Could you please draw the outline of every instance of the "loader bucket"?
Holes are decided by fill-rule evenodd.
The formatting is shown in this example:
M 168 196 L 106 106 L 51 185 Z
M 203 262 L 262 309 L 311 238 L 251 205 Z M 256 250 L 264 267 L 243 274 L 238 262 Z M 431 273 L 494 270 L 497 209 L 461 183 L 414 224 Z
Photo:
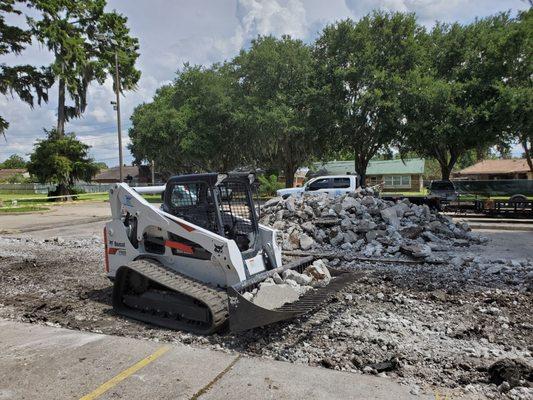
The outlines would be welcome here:
M 331 299 L 335 294 L 355 280 L 355 274 L 344 271 L 334 269 L 330 269 L 332 280 L 327 286 L 310 291 L 301 297 L 295 302 L 286 304 L 276 309 L 267 309 L 259 306 L 247 300 L 242 294 L 248 291 L 252 290 L 268 277 L 281 272 L 287 269 L 294 269 L 301 273 L 308 266 L 313 262 L 314 257 L 310 256 L 298 260 L 272 270 L 261 273 L 228 289 L 229 301 L 229 327 L 232 332 L 237 332 L 246 330 L 293 318 L 300 315 L 313 311 L 321 304 Z

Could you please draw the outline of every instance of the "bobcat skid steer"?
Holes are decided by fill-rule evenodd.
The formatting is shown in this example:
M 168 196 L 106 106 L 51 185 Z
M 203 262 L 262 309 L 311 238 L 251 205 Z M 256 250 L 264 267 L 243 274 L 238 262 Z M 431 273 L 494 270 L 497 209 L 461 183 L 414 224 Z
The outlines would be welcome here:
M 124 183 L 116 184 L 110 191 L 112 218 L 104 228 L 105 254 L 105 267 L 109 278 L 114 281 L 113 304 L 115 311 L 124 316 L 160 326 L 203 334 L 210 334 L 225 326 L 228 320 L 231 331 L 240 331 L 291 318 L 314 309 L 353 279 L 352 275 L 341 271 L 331 271 L 333 278 L 328 286 L 308 292 L 297 301 L 273 310 L 262 308 L 243 297 L 243 293 L 253 290 L 266 278 L 290 268 L 300 272 L 314 260 L 309 256 L 282 266 L 281 251 L 276 242 L 276 231 L 258 224 L 258 215 L 252 199 L 251 186 L 254 180 L 254 174 L 227 174 L 208 173 L 172 177 L 165 186 L 154 188 L 132 188 Z M 159 208 L 148 203 L 139 193 L 161 191 L 164 204 Z

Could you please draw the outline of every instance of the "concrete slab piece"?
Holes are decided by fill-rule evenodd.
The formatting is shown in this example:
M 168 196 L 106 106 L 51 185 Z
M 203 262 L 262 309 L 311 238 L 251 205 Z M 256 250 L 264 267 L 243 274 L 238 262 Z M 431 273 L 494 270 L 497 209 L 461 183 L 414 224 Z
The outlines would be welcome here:
M 418 399 L 434 399 L 433 395 L 423 395 L 415 396 L 409 393 L 409 388 L 386 379 L 372 376 L 355 374 L 274 361 L 243 358 L 217 383 L 217 385 L 200 398 L 204 400 L 213 400 L 226 398 L 255 399 L 306 399 L 311 400 L 356 399 L 393 399 L 397 400 Z
M 94 334 L 42 326 L 0 321 L 0 352 L 2 360 L 0 364 L 0 399 L 78 399 L 91 392 L 104 383 L 162 347 L 162 344 L 148 341 Z M 173 346 L 171 350 L 152 363 L 138 371 L 103 394 L 99 399 L 188 399 L 213 379 L 234 360 L 235 356 L 219 352 L 200 349 L 193 349 L 186 346 Z
M 285 284 L 276 285 L 275 283 L 271 285 L 262 285 L 253 299 L 253 303 L 260 307 L 271 309 L 275 309 L 280 307 L 284 304 L 293 302 L 298 300 L 299 296 L 296 290 L 289 285 Z
M 95 399 L 156 399 L 220 399 L 235 398 L 268 399 L 429 399 L 433 396 L 409 394 L 409 388 L 384 378 L 347 373 L 302 365 L 242 356 L 206 349 L 193 348 L 183 345 L 171 345 L 136 339 L 88 333 L 59 328 L 0 320 L 0 399 L 80 399 L 114 378 L 127 375 Z M 165 346 L 171 347 L 158 358 L 128 374 L 140 361 L 160 350 Z

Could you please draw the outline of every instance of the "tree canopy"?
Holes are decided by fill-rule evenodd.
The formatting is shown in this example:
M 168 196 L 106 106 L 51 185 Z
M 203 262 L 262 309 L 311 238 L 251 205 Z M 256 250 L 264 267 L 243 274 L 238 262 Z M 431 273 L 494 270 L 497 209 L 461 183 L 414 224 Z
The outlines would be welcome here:
M 153 160 L 167 174 L 257 167 L 285 174 L 287 186 L 292 186 L 295 169 L 319 158 L 353 159 L 364 186 L 367 164 L 374 157 L 392 157 L 398 149 L 402 155 L 414 154 L 438 161 L 442 179 L 448 179 L 455 165 L 465 165 L 493 154 L 493 148 L 508 158 L 512 142 L 518 140 L 531 158 L 532 72 L 531 54 L 531 10 L 513 17 L 505 13 L 477 20 L 467 25 L 437 23 L 430 31 L 418 24 L 414 14 L 375 12 L 357 21 L 346 20 L 327 26 L 312 45 L 287 37 L 259 37 L 230 61 L 205 67 L 186 65 L 178 74 L 174 82 L 160 89 L 152 102 L 138 106 L 132 116 L 131 149 L 137 162 Z
M 35 177 L 42 183 L 47 183 L 58 184 L 59 188 L 58 193 L 60 195 L 68 194 L 70 189 L 77 180 L 90 182 L 99 169 L 98 165 L 88 155 L 89 146 L 77 140 L 74 133 L 64 135 L 60 135 L 55 129 L 47 131 L 47 138 L 43 140 L 39 140 L 35 145 L 28 164 L 28 172 Z
M 154 160 L 159 169 L 167 175 L 178 172 L 193 172 L 217 170 L 224 171 L 236 167 L 245 155 L 234 151 L 245 144 L 239 141 L 238 130 L 234 122 L 235 106 L 232 93 L 235 83 L 231 77 L 228 65 L 215 65 L 209 68 L 186 66 L 178 74 L 173 84 L 159 88 L 152 103 L 143 104 L 137 107 L 132 116 L 132 126 L 129 132 L 131 140 L 130 148 L 137 162 Z
M 39 105 L 43 102 L 48 101 L 48 97 L 47 92 L 53 83 L 53 78 L 48 68 L 44 67 L 39 68 L 31 65 L 25 64 L 9 66 L 4 63 L 0 63 L 0 94 L 5 95 L 11 95 L 15 94 L 23 101 L 33 107 L 36 100 Z M 0 0 L 0 56 L 10 53 L 21 54 L 26 47 L 32 43 L 32 36 L 30 31 L 17 26 L 11 25 L 6 22 L 6 15 L 20 15 L 21 11 L 17 6 L 23 5 L 26 2 L 22 0 Z M 4 134 L 10 123 L 0 116 L 0 134 Z
M 407 121 L 404 135 L 399 146 L 402 151 L 411 150 L 420 155 L 434 158 L 440 163 L 442 179 L 449 179 L 452 170 L 457 161 L 471 150 L 477 150 L 477 154 L 487 153 L 490 146 L 499 145 L 502 149 L 503 131 L 496 107 L 502 102 L 502 95 L 508 86 L 506 79 L 508 64 L 512 58 L 507 53 L 507 32 L 515 26 L 517 22 L 509 18 L 508 14 L 501 14 L 486 18 L 465 26 L 458 24 L 436 24 L 424 39 L 425 46 L 424 63 L 410 75 L 410 85 L 404 100 Z
M 533 8 L 519 14 L 516 22 L 510 25 L 504 33 L 501 46 L 504 53 L 502 62 L 503 70 L 501 81 L 496 84 L 500 95 L 495 106 L 495 113 L 500 123 L 504 138 L 508 142 L 516 140 L 522 147 L 530 169 L 533 173 L 533 89 L 531 49 L 533 48 Z
M 242 96 L 242 107 L 239 114 L 240 129 L 245 132 L 245 141 L 250 147 L 248 153 L 261 165 L 284 171 L 286 186 L 292 186 L 294 175 L 297 169 L 311 159 L 319 150 L 316 139 L 317 134 L 310 122 L 313 70 L 313 60 L 310 48 L 301 41 L 285 36 L 279 39 L 267 35 L 252 41 L 250 49 L 242 51 L 233 61 Z
M 418 38 L 422 31 L 412 14 L 376 12 L 357 21 L 345 20 L 325 28 L 315 45 L 315 54 L 322 93 L 328 100 L 322 114 L 331 114 L 332 125 L 323 134 L 332 133 L 330 139 L 338 151 L 350 149 L 355 161 L 355 167 L 361 177 L 361 184 L 365 185 L 365 176 L 368 163 L 382 148 L 398 138 L 403 129 L 404 121 L 404 111 L 402 107 L 402 94 L 408 84 L 407 79 L 409 75 L 420 63 L 420 49 Z
M 103 84 L 107 76 L 113 76 L 115 65 L 115 52 L 117 52 L 120 68 L 120 89 L 133 89 L 140 78 L 140 72 L 135 69 L 135 62 L 138 57 L 138 40 L 130 36 L 126 18 L 118 13 L 105 11 L 106 0 L 63 1 L 59 0 L 29 0 L 29 5 L 37 10 L 39 15 L 28 19 L 32 34 L 55 56 L 49 69 L 58 83 L 58 93 L 57 132 L 59 136 L 63 135 L 65 122 L 72 118 L 77 118 L 84 112 L 87 105 L 87 92 L 89 84 L 93 81 Z M 67 105 L 67 93 L 72 101 L 73 105 Z
M 19 155 L 13 154 L 1 163 L 0 164 L 0 169 L 22 169 L 27 167 L 27 162 Z
M 293 173 L 317 151 L 312 142 L 314 133 L 308 121 L 309 113 L 308 99 L 313 68 L 310 49 L 300 41 L 288 38 L 260 37 L 253 41 L 250 49 L 242 52 L 231 62 L 206 68 L 186 65 L 178 74 L 173 84 L 163 87 L 157 92 L 153 102 L 138 106 L 132 115 L 131 142 L 130 149 L 138 162 L 155 160 L 157 166 L 168 174 L 178 172 L 225 171 L 244 166 L 266 166 L 286 171 L 287 184 L 292 185 Z

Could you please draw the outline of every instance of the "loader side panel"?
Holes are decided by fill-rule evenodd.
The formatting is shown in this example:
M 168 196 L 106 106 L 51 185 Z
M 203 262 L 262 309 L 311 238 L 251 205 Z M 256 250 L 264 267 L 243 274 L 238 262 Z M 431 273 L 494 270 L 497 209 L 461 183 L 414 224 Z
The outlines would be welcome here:
M 120 266 L 126 266 L 134 260 L 144 257 L 151 257 L 183 274 L 216 286 L 226 287 L 244 280 L 248 274 L 241 254 L 234 241 L 218 235 L 206 229 L 154 207 L 125 184 L 117 184 L 110 192 L 110 201 L 112 209 L 113 220 L 107 223 L 107 244 L 113 254 L 108 252 L 109 268 L 108 276 L 113 278 Z

